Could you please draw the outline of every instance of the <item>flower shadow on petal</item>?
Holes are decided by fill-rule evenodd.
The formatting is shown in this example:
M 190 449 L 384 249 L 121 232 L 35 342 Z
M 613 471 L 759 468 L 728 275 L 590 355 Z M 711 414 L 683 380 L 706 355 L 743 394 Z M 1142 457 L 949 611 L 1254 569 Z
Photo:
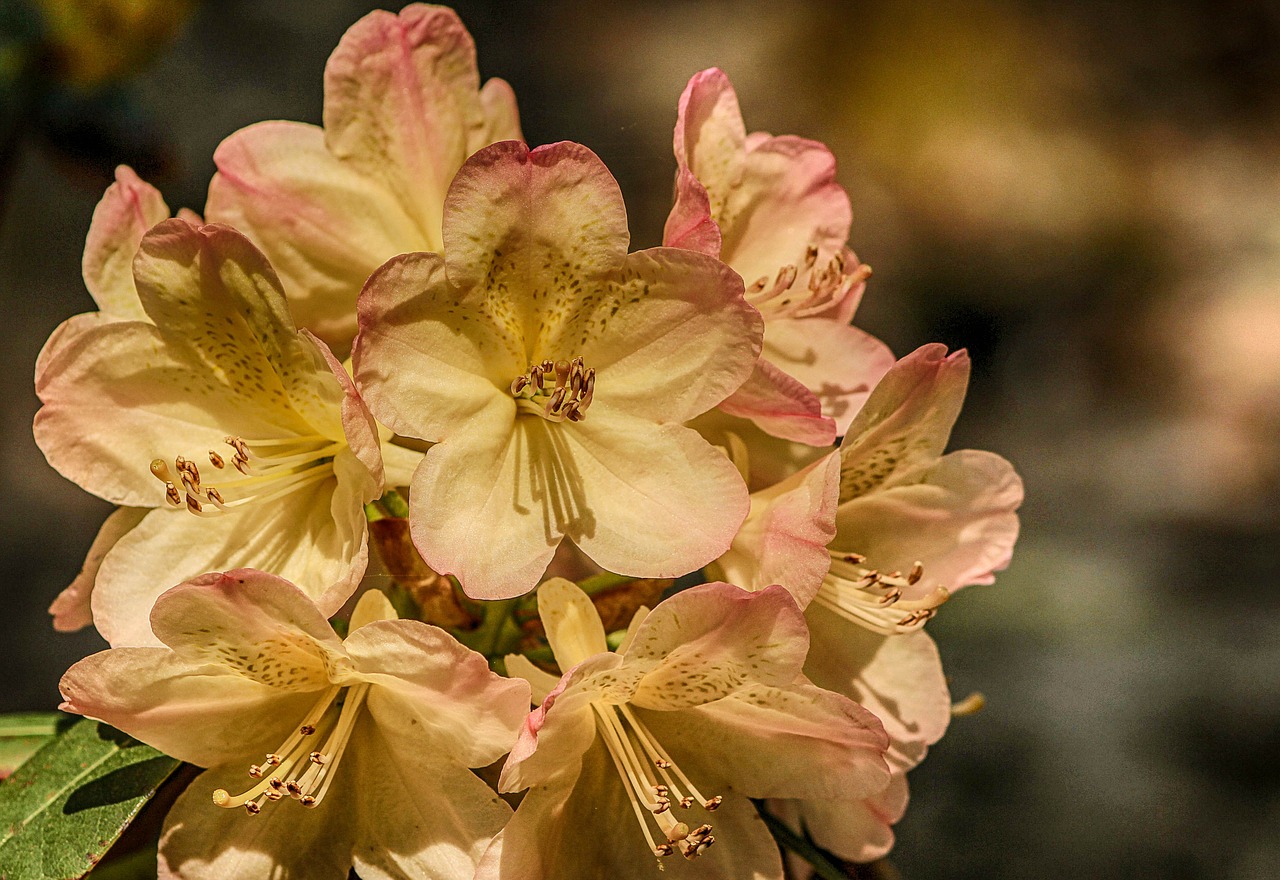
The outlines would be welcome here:
M 584 483 L 567 444 L 560 431 L 544 420 L 524 418 L 517 421 L 523 428 L 517 430 L 517 474 L 526 473 L 522 457 L 527 457 L 531 497 L 540 504 L 545 537 L 548 543 L 556 543 L 565 535 L 576 542 L 581 537 L 595 535 L 596 521 L 585 494 Z M 513 492 L 513 502 L 520 508 L 520 492 L 517 484 Z

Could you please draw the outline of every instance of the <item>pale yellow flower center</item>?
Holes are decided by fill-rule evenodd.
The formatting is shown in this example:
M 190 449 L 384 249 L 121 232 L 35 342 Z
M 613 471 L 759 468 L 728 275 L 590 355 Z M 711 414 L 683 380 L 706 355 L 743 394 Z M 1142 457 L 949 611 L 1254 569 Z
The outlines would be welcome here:
M 510 385 L 510 391 L 516 401 L 518 411 L 535 415 L 552 422 L 582 421 L 593 398 L 596 370 L 584 366 L 583 358 L 579 356 L 571 360 L 545 361 L 531 366 L 526 374 L 516 377 Z
M 905 576 L 899 572 L 885 573 L 864 567 L 865 558 L 857 554 L 839 554 L 832 552 L 831 568 L 813 601 L 846 619 L 878 633 L 889 635 L 911 632 L 921 628 L 950 596 L 948 590 L 939 586 L 922 598 L 913 600 L 903 599 L 903 591 L 919 583 L 924 573 L 923 565 L 917 561 Z
M 837 252 L 824 267 L 817 267 L 818 249 L 810 245 L 802 265 L 789 264 L 781 267 L 771 283 L 769 276 L 762 276 L 746 288 L 746 299 L 769 318 L 800 318 L 823 312 L 839 302 L 850 289 L 870 277 L 872 268 L 861 263 L 849 272 L 844 252 Z M 805 282 L 798 286 L 796 282 L 802 278 Z
M 252 815 L 258 814 L 267 803 L 289 796 L 305 807 L 315 807 L 323 800 L 335 779 L 339 763 L 349 743 L 370 686 L 366 684 L 350 687 L 332 686 L 324 692 L 291 735 L 276 751 L 267 755 L 263 764 L 250 766 L 248 776 L 260 782 L 235 797 L 223 789 L 216 790 L 212 797 L 214 805 L 225 808 L 243 807 Z
M 227 479 L 215 475 L 214 483 L 208 483 L 195 462 L 179 455 L 171 464 L 163 459 L 152 460 L 150 467 L 151 473 L 165 485 L 167 503 L 175 507 L 185 506 L 191 513 L 202 516 L 219 515 L 256 502 L 269 502 L 326 479 L 333 474 L 333 457 L 347 445 L 317 434 L 274 439 L 247 441 L 241 437 L 227 436 L 224 441 L 229 449 L 225 456 L 214 450 L 207 451 L 209 464 L 218 472 L 227 474 Z M 228 462 L 239 473 L 234 475 L 227 473 Z
M 715 842 L 710 823 L 693 828 L 673 814 L 672 807 L 684 810 L 697 806 L 708 812 L 714 811 L 722 801 L 721 796 L 705 797 L 695 786 L 627 705 L 593 703 L 597 728 L 613 761 L 645 837 L 655 855 L 661 858 L 678 851 L 687 859 L 694 859 Z

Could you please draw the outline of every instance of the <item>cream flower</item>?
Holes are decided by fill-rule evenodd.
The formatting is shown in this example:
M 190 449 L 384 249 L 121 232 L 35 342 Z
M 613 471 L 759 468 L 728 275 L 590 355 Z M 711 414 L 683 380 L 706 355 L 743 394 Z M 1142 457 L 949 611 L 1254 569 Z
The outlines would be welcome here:
M 81 611 L 88 578 L 92 578 L 92 620 L 112 645 L 155 644 L 147 621 L 152 602 L 168 585 L 204 572 L 247 563 L 297 581 L 327 614 L 336 611 L 356 587 L 367 560 L 364 504 L 378 495 L 383 481 L 376 429 L 346 373 L 319 340 L 295 329 L 275 276 L 262 254 L 234 230 L 216 226 L 196 227 L 177 219 L 163 222 L 143 238 L 133 264 L 136 294 L 148 320 L 107 320 L 79 315 L 51 337 L 37 363 L 36 388 L 44 405 L 35 419 L 36 440 L 54 468 L 90 491 L 126 508 L 108 519 L 67 602 Z
M 617 654 L 608 650 L 601 621 L 588 596 L 567 581 L 553 580 L 539 587 L 539 609 L 556 660 L 566 672 L 559 682 L 518 655 L 507 659 L 509 672 L 529 678 L 541 706 L 530 715 L 499 780 L 503 792 L 530 788 L 512 820 L 485 853 L 476 880 L 512 880 L 658 877 L 660 868 L 696 859 L 696 876 L 726 880 L 782 877 L 779 851 L 746 798 L 869 796 L 888 782 L 883 729 L 871 715 L 851 701 L 807 683 L 799 673 L 809 644 L 804 622 L 792 598 L 778 586 L 753 594 L 724 583 L 705 584 L 678 594 L 635 617 Z
M 353 612 L 349 636 L 341 642 L 308 597 L 287 581 L 251 569 L 205 575 L 170 590 L 155 603 L 151 624 L 164 647 L 114 648 L 73 665 L 60 683 L 66 710 L 103 720 L 172 756 L 207 768 L 170 809 L 160 841 L 160 878 L 236 880 L 275 876 L 345 879 L 352 865 L 367 880 L 410 877 L 469 880 L 480 853 L 511 812 L 468 768 L 487 765 L 508 750 L 528 706 L 528 686 L 491 673 L 485 660 L 438 629 L 415 621 L 400 621 L 381 592 L 366 592 Z
M 211 183 L 206 211 L 210 220 L 241 228 L 268 256 L 280 275 L 298 325 L 310 329 L 344 358 L 357 331 L 355 305 L 358 293 L 371 272 L 390 257 L 406 252 L 442 250 L 442 209 L 450 181 L 469 154 L 495 141 L 521 138 L 514 96 L 506 82 L 494 78 L 480 88 L 473 41 L 453 11 L 442 7 L 413 3 L 397 14 L 379 10 L 364 16 L 346 32 L 325 69 L 324 127 L 281 121 L 259 122 L 228 137 L 214 153 L 218 171 Z
M 672 577 L 700 567 L 724 552 L 747 511 L 747 491 L 733 464 L 683 423 L 725 399 L 750 374 L 760 348 L 761 321 L 743 299 L 741 279 L 713 258 L 679 249 L 658 248 L 627 255 L 627 219 L 617 184 L 597 157 L 579 144 L 561 143 L 530 151 L 523 143 L 506 142 L 484 149 L 467 161 L 455 180 L 444 209 L 444 253 L 397 256 L 371 277 L 359 301 L 361 329 L 354 356 L 356 382 L 377 417 L 399 434 L 435 443 L 414 475 L 410 500 L 414 542 L 434 570 L 457 575 L 468 594 L 482 599 L 515 596 L 534 588 L 564 536 L 606 570 L 642 577 Z
M 747 134 L 734 90 L 722 71 L 710 69 L 693 76 L 681 97 L 674 141 L 678 163 L 676 201 L 666 225 L 664 243 L 719 256 L 747 280 L 747 299 L 765 315 L 765 336 L 761 359 L 750 381 L 719 407 L 722 412 L 747 419 L 774 436 L 819 446 L 831 443 L 844 429 L 894 358 L 881 342 L 849 325 L 870 272 L 846 246 L 851 220 L 850 199 L 835 181 L 835 159 L 823 144 L 791 136 L 773 137 L 761 132 Z

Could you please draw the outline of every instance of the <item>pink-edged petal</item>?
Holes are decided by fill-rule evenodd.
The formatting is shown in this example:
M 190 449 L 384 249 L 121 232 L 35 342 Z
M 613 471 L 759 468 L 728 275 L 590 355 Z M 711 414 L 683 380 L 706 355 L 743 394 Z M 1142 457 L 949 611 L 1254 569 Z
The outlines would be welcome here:
M 823 414 L 835 420 L 836 434 L 844 435 L 875 386 L 894 363 L 892 352 L 883 343 L 866 333 L 841 321 L 816 318 L 802 319 L 779 319 L 767 321 L 762 357 L 810 390 L 820 400 Z
M 356 330 L 354 304 L 363 282 L 384 260 L 403 252 L 440 248 L 439 234 L 431 238 L 405 211 L 391 187 L 342 163 L 328 151 L 321 128 L 294 122 L 271 121 L 248 126 L 225 139 L 213 154 L 219 170 L 211 182 L 207 210 L 210 221 L 231 225 L 243 231 L 267 254 L 283 282 L 295 318 L 345 356 Z
M 491 312 L 526 342 L 531 360 L 537 356 L 536 328 L 545 333 L 554 328 L 553 316 L 572 307 L 583 296 L 578 284 L 618 269 L 625 259 L 629 236 L 625 209 L 617 183 L 596 154 L 580 144 L 562 142 L 532 149 L 518 141 L 505 141 L 479 151 L 464 163 L 451 185 L 445 206 L 444 249 L 449 280 L 460 288 L 488 287 Z
M 765 432 L 749 420 L 731 416 L 717 407 L 689 424 L 709 442 L 726 451 L 745 474 L 749 489 L 754 493 L 776 485 L 826 455 L 831 449 L 811 446 L 781 439 Z
M 554 578 L 540 585 L 537 595 L 539 616 L 543 624 L 548 642 L 553 654 L 561 668 L 566 670 L 597 654 L 609 651 L 601 618 L 590 598 L 575 584 L 562 578 Z
M 365 718 L 350 747 L 353 770 L 351 800 L 355 802 L 350 818 L 356 826 L 354 866 L 362 880 L 401 880 L 406 877 L 459 880 L 471 877 L 481 854 L 511 815 L 511 810 L 486 784 L 457 761 L 454 754 L 423 747 L 423 742 L 372 724 L 364 725 Z
M 516 97 L 509 83 L 499 78 L 493 78 L 485 82 L 480 91 L 479 96 L 485 119 L 485 126 L 478 139 L 472 135 L 471 142 L 474 150 L 488 144 L 506 140 L 523 140 Z
M 501 677 L 490 670 L 484 657 L 462 645 L 440 628 L 409 620 L 385 620 L 372 622 L 351 633 L 343 644 L 355 665 L 354 679 L 376 684 L 368 696 L 368 710 L 386 736 L 447 757 L 458 766 L 479 767 L 492 763 L 508 751 L 529 708 L 529 688 L 525 682 Z
M 814 446 L 827 446 L 834 442 L 836 435 L 835 423 L 822 412 L 821 402 L 809 389 L 764 358 L 757 362 L 749 379 L 718 407 L 729 415 L 750 420 L 767 433 L 781 438 Z
M 808 604 L 820 587 L 830 565 L 828 545 L 836 533 L 835 517 L 839 478 L 839 456 L 833 453 L 769 489 L 751 495 L 751 511 L 728 552 L 717 561 L 725 580 L 751 590 L 759 590 L 771 584 L 780 584 L 790 592 L 802 607 Z
M 93 619 L 101 634 L 113 645 L 156 645 L 148 614 L 156 600 L 174 582 L 239 565 L 251 565 L 277 574 L 302 587 L 326 615 L 336 612 L 355 589 L 367 563 L 366 526 L 359 503 L 343 505 L 349 509 L 342 521 L 334 518 L 330 500 L 337 495 L 331 480 L 311 490 L 293 493 L 276 504 L 209 518 L 195 517 L 184 509 L 154 509 L 108 552 L 101 565 L 92 598 Z
M 561 679 L 537 666 L 523 654 L 507 654 L 504 659 L 507 675 L 513 678 L 519 678 L 530 684 L 532 705 L 537 706 L 541 704 L 559 684 Z
M 170 217 L 170 211 L 159 191 L 144 181 L 129 166 L 121 165 L 115 169 L 115 180 L 107 189 L 94 211 L 86 241 L 82 264 L 82 272 L 86 287 L 101 311 L 112 318 L 128 320 L 147 320 L 134 287 L 132 261 L 144 234 L 152 227 Z
M 63 676 L 60 686 L 66 710 L 101 720 L 174 757 L 205 767 L 266 754 L 282 743 L 298 717 L 302 717 L 315 698 L 314 694 L 282 692 L 222 667 L 205 667 L 180 658 L 167 648 L 117 648 L 95 654 L 73 665 Z M 242 779 L 248 765 L 239 769 Z
M 414 3 L 397 14 L 379 10 L 368 14 L 349 28 L 326 64 L 324 122 L 326 143 L 334 155 L 357 171 L 378 181 L 399 198 L 403 207 L 431 241 L 438 241 L 442 207 L 451 178 L 467 156 L 482 146 L 490 127 L 481 98 L 473 41 L 452 9 Z
M 401 434 L 436 442 L 465 429 L 485 408 L 506 409 L 512 419 L 516 410 L 509 391 L 511 381 L 527 369 L 521 339 L 483 309 L 487 291 L 459 291 L 445 278 L 444 262 L 437 254 L 405 254 L 386 263 L 368 281 L 358 302 L 361 328 L 353 357 L 355 381 L 369 407 L 382 423 Z
M 805 610 L 813 646 L 805 665 L 805 673 L 816 685 L 843 694 L 867 708 L 880 719 L 889 735 L 893 752 L 905 766 L 913 766 L 924 754 L 923 748 L 939 740 L 950 722 L 951 699 L 937 649 L 929 635 L 922 631 L 887 637 L 846 621 L 817 604 Z
M 244 809 L 219 808 L 211 802 L 214 790 L 243 791 L 251 781 L 239 764 L 215 768 L 196 778 L 167 813 L 159 844 L 158 877 L 162 880 L 257 880 L 264 877 L 295 878 L 310 880 L 346 880 L 351 867 L 357 827 L 352 818 L 354 799 L 342 787 L 353 782 L 350 768 L 339 767 L 333 793 L 313 809 L 304 808 L 291 799 L 268 803 L 259 815 L 249 816 Z
M 841 445 L 842 471 L 840 496 L 843 501 L 895 483 L 922 466 L 930 465 L 941 455 L 963 402 L 969 375 L 969 358 L 963 349 L 947 356 L 945 345 L 929 343 L 904 357 L 885 374 L 851 424 Z
M 723 210 L 726 194 L 740 183 L 743 174 L 745 129 L 735 92 L 726 75 L 718 69 L 712 68 L 694 74 L 679 99 L 677 121 L 674 133 L 674 150 L 679 167 L 689 170 L 709 195 L 712 217 L 718 221 Z
M 733 464 L 692 430 L 677 424 L 659 424 L 594 407 L 583 422 L 552 426 L 537 418 L 528 433 L 545 432 L 564 472 L 549 472 L 543 477 L 549 502 L 567 505 L 564 531 L 588 557 L 607 570 L 640 577 L 676 577 L 707 564 L 727 550 L 750 505 L 745 485 Z
M 549 358 L 582 355 L 585 366 L 598 370 L 594 398 L 600 404 L 656 421 L 683 423 L 719 404 L 750 377 L 760 349 L 764 324 L 756 311 L 743 300 L 741 279 L 721 263 L 704 255 L 670 248 L 657 248 L 630 254 L 617 281 L 581 293 L 571 311 L 553 327 L 540 351 Z
M 706 189 L 686 167 L 680 167 L 677 172 L 675 186 L 675 202 L 664 226 L 663 245 L 669 247 L 682 248 L 718 257 L 721 245 L 721 233 L 711 214 L 711 203 Z
M 749 684 L 786 685 L 796 679 L 809 646 L 803 615 L 788 592 L 777 585 L 753 594 L 725 583 L 709 583 L 678 593 L 658 604 L 637 629 L 626 654 L 626 664 L 649 667 L 632 700 L 635 705 L 664 712 L 695 707 L 726 696 Z
M 882 571 L 907 571 L 917 561 L 924 563 L 924 576 L 910 598 L 920 598 L 940 586 L 952 591 L 968 585 L 993 583 L 995 573 L 1008 565 L 1020 526 L 1016 511 L 1023 499 L 1023 483 L 1007 460 L 987 451 L 963 450 L 943 456 L 934 466 L 917 475 L 918 482 L 901 485 L 842 503 L 837 513 L 837 536 L 831 548 L 866 555 L 868 564 Z
M 782 688 L 753 683 L 728 697 L 680 713 L 641 712 L 643 721 L 683 767 L 683 754 L 696 753 L 699 762 L 716 768 L 738 791 L 750 797 L 866 797 L 882 791 L 889 782 L 889 769 L 883 756 L 889 742 L 878 718 L 844 696 L 804 683 L 797 683 Z
M 144 508 L 121 507 L 107 517 L 90 547 L 80 572 L 69 586 L 62 591 L 50 606 L 49 612 L 53 617 L 53 628 L 60 632 L 71 632 L 84 628 L 93 622 L 91 599 L 93 589 L 102 561 L 106 554 L 122 537 L 139 524 L 148 511 Z
M 342 392 L 341 417 L 346 442 L 351 452 L 367 470 L 372 484 L 370 497 L 361 500 L 366 502 L 372 500 L 383 485 L 384 479 L 381 445 L 377 423 L 360 395 L 351 376 L 325 343 L 305 329 L 300 333 L 311 342 L 336 380 Z
M 837 800 L 811 800 L 770 803 L 785 803 L 795 809 L 794 814 L 812 839 L 822 848 L 847 861 L 863 863 L 882 858 L 892 849 L 895 839 L 892 827 L 905 813 L 908 800 L 908 788 L 905 771 L 894 769 L 889 786 L 880 794 L 857 801 Z
M 223 573 L 213 572 L 187 581 L 161 595 L 151 612 L 151 627 L 157 638 L 189 664 L 219 667 L 279 691 L 315 691 L 327 686 L 334 666 L 345 665 L 345 655 L 340 642 L 322 613 L 302 590 L 283 578 L 252 569 L 238 569 Z

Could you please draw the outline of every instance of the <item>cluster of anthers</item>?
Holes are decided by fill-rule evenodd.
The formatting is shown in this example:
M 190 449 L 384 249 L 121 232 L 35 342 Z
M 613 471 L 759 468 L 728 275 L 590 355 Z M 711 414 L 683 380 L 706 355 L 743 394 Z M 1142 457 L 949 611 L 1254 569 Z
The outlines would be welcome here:
M 266 803 L 278 801 L 289 795 L 305 807 L 317 807 L 332 785 L 341 758 L 350 740 L 360 710 L 370 686 L 361 685 L 350 688 L 335 686 L 328 689 L 308 713 L 301 724 L 276 752 L 268 754 L 263 764 L 251 766 L 247 775 L 260 782 L 235 797 L 223 789 L 215 790 L 212 797 L 214 805 L 225 808 L 244 807 L 249 814 L 258 815 Z M 319 749 L 310 748 L 319 738 L 324 740 Z M 338 709 L 335 705 L 343 691 L 347 691 Z
M 677 851 L 691 861 L 716 842 L 711 824 L 703 824 L 693 829 L 671 813 L 672 804 L 686 810 L 697 804 L 709 812 L 716 810 L 724 799 L 720 796 L 705 797 L 699 791 L 627 705 L 593 705 L 597 715 L 597 727 L 624 785 L 638 822 L 653 853 L 661 859 Z M 664 839 L 656 839 L 645 816 L 651 818 Z
M 531 366 L 526 374 L 516 377 L 509 388 L 519 411 L 534 414 L 553 422 L 582 421 L 593 398 L 596 370 L 585 367 L 582 356 L 568 360 L 547 360 Z
M 230 463 L 241 476 L 218 481 L 221 488 L 203 483 L 200 470 L 196 463 L 181 456 L 174 458 L 172 466 L 162 458 L 154 459 L 150 465 L 150 472 L 165 485 L 166 501 L 175 508 L 185 506 L 192 513 L 203 516 L 218 515 L 253 502 L 273 501 L 303 486 L 312 484 L 331 475 L 333 455 L 343 448 L 342 444 L 319 435 L 311 435 L 250 442 L 231 435 L 223 439 L 232 451 Z M 227 459 L 215 450 L 208 450 L 209 463 L 220 472 L 227 468 Z M 231 499 L 224 497 L 223 490 L 233 495 Z
M 746 288 L 746 298 L 753 306 L 775 318 L 800 318 L 820 313 L 838 304 L 852 288 L 868 279 L 872 273 L 871 267 L 860 263 L 850 271 L 845 251 L 837 251 L 824 267 L 818 268 L 817 263 L 819 252 L 816 246 L 808 246 L 802 268 L 792 264 L 784 265 L 770 284 L 769 276 L 762 276 Z M 803 272 L 807 277 L 806 290 L 794 291 L 795 284 Z
M 917 560 L 905 576 L 900 572 L 883 573 L 863 567 L 866 557 L 855 553 L 832 553 L 831 567 L 814 601 L 848 620 L 885 635 L 890 635 L 915 631 L 936 614 L 937 608 L 949 599 L 951 593 L 940 585 L 920 599 L 903 599 L 905 589 L 918 585 L 924 574 L 923 564 Z

